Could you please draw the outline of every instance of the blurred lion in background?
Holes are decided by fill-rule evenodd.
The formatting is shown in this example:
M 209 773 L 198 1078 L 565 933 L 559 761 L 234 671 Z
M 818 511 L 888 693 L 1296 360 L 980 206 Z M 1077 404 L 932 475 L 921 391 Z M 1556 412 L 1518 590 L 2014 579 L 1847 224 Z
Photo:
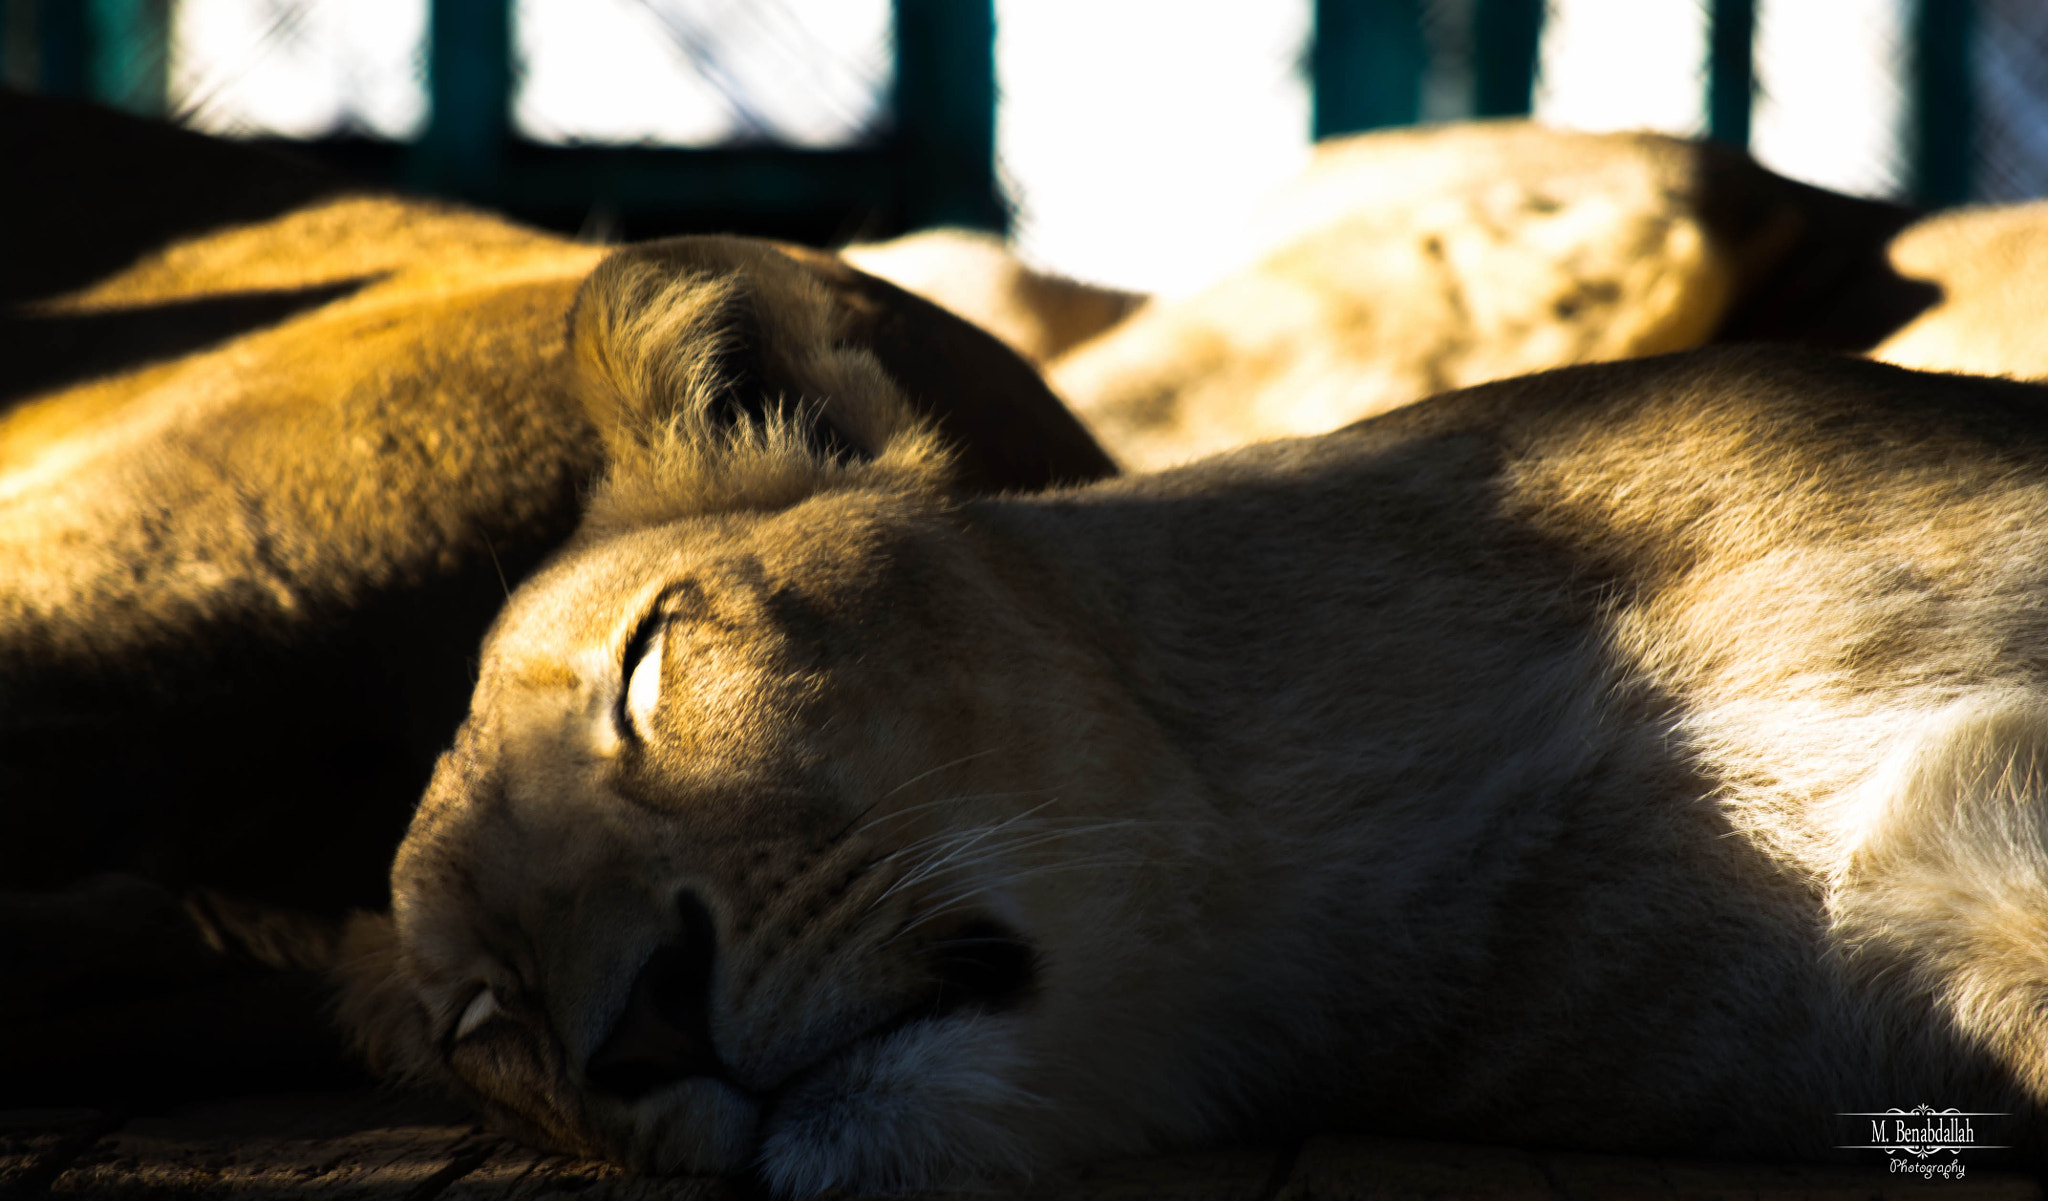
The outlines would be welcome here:
M 1723 341 L 1782 341 L 1855 352 L 1912 367 L 2034 378 L 2048 375 L 2048 202 L 1923 215 L 1901 205 L 1848 197 L 1784 179 L 1730 148 L 1651 134 L 1590 134 L 1506 121 L 1378 132 L 1320 143 L 1308 170 L 1276 191 L 1247 242 L 1255 248 L 1247 263 L 1214 262 L 1210 285 L 1187 296 L 1144 301 L 1033 271 L 980 236 L 923 235 L 916 256 L 886 246 L 849 253 L 988 328 L 1045 368 L 1049 380 L 1126 466 L 1151 469 L 1265 438 L 1320 432 L 1446 390 L 1567 364 L 1641 356 Z

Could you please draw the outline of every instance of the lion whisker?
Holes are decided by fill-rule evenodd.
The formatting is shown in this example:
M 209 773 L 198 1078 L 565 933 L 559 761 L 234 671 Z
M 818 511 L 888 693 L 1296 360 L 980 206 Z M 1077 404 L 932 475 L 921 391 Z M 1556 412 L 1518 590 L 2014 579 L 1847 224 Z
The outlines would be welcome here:
M 1027 796 L 1050 791 L 1044 788 L 1004 790 L 964 794 L 950 794 L 899 808 L 875 817 L 861 825 L 855 833 L 863 833 L 880 825 L 885 822 L 910 816 L 933 809 L 968 801 Z M 864 813 L 873 810 L 871 805 Z
M 1049 844 L 1081 831 L 1051 831 L 981 848 L 980 853 L 970 856 L 956 854 L 926 865 L 893 883 L 888 891 L 871 903 L 870 908 L 887 896 L 932 878 L 985 866 L 1011 854 Z M 1132 856 L 1097 856 L 1053 863 L 1022 865 L 977 883 L 971 891 L 980 892 L 1021 881 L 1039 873 L 1072 868 L 1093 870 L 1105 867 L 1142 865 L 1143 860 Z M 1118 823 L 1101 823 L 1093 829 L 1114 828 Z
M 957 841 L 949 847 L 934 848 L 934 856 L 929 856 L 917 866 L 910 869 L 875 902 L 878 903 L 899 889 L 916 883 L 939 871 L 946 870 L 946 865 L 957 860 L 968 851 L 1003 832 L 1010 827 L 1029 818 L 1038 811 L 1057 802 L 1058 798 L 1054 798 L 994 825 L 970 832 L 960 832 Z M 1036 840 L 1060 836 L 1071 836 L 1085 831 L 1039 832 L 1030 836 Z M 1018 844 L 1014 842 L 996 843 L 989 853 L 1001 853 L 1017 849 Z
M 1001 748 L 993 747 L 967 754 L 914 775 L 883 794 L 880 799 L 884 800 L 929 777 L 994 753 Z
M 935 839 L 940 845 L 931 846 L 897 882 L 898 886 L 913 884 L 940 872 L 987 861 L 999 856 L 1081 836 L 1141 826 L 1149 823 L 1133 820 L 1111 819 L 1103 821 L 1085 822 L 1061 828 L 1012 831 L 1009 838 L 993 843 L 985 843 L 989 836 L 1000 831 L 995 828 L 960 833 L 951 845 L 944 845 L 945 839 Z M 965 854 L 978 846 L 981 852 L 971 857 Z M 904 852 L 898 852 L 880 862 L 885 862 Z

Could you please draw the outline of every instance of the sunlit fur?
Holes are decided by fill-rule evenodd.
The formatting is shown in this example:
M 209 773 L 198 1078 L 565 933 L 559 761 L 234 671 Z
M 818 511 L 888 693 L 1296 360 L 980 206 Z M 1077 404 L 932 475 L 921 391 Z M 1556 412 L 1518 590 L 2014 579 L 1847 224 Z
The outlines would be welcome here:
M 1279 187 L 1249 231 L 1223 230 L 1188 255 L 1209 265 L 1206 286 L 1187 296 L 1155 298 L 1096 337 L 1048 361 L 1048 378 L 1120 460 L 1137 469 L 1164 467 L 1268 437 L 1318 433 L 1447 390 L 1552 367 L 1693 348 L 1717 339 L 1790 341 L 1861 351 L 1909 367 L 2036 378 L 2048 375 L 2048 340 L 2038 334 L 2048 275 L 2048 203 L 1946 212 L 1913 222 L 1908 210 L 1824 192 L 1781 178 L 1730 147 L 1645 133 L 1596 134 L 1506 120 L 1384 130 L 1321 142 L 1307 171 Z
M 2002 375 L 2026 379 L 2048 379 L 2048 337 L 2042 337 L 2040 315 L 2048 310 L 2048 200 L 2031 203 L 1948 210 L 1933 214 L 1905 230 L 1886 248 L 1891 265 L 1903 277 L 1928 283 L 1940 290 L 1935 303 L 1872 350 L 1872 357 L 1914 368 Z
M 758 267 L 750 274 L 753 288 L 775 287 L 776 335 L 748 349 L 757 357 L 795 359 L 773 375 L 805 381 L 816 392 L 772 398 L 789 418 L 729 431 L 714 414 L 714 393 L 725 384 L 720 371 L 735 351 L 738 274 L 678 274 L 657 261 L 625 256 L 608 262 L 601 285 L 587 290 L 572 329 L 586 399 L 604 436 L 613 468 L 609 482 L 585 517 L 586 526 L 630 528 L 680 514 L 781 507 L 816 491 L 821 468 L 845 485 L 944 485 L 949 467 L 932 432 L 916 421 L 887 372 L 871 352 L 846 340 L 833 325 L 843 318 L 821 285 L 798 271 L 771 282 Z M 873 461 L 825 467 L 804 453 L 803 416 L 816 413 L 828 396 L 834 400 L 833 422 L 858 445 L 885 448 Z M 648 412 L 648 398 L 658 398 L 659 412 Z
M 1155 299 L 1120 324 L 1048 365 L 1049 380 L 1124 462 L 1154 469 L 1264 438 L 1322 432 L 1440 391 L 1561 365 L 1659 353 L 1704 344 L 1732 305 L 1761 242 L 1785 239 L 1776 228 L 1728 230 L 1717 193 L 1728 187 L 1703 161 L 1724 152 L 1653 134 L 1596 135 L 1512 121 L 1384 131 L 1323 144 L 1308 172 L 1280 188 L 1249 242 L 1249 259 L 1191 296 Z
M 393 870 L 395 942 L 367 930 L 349 1001 L 368 1043 L 401 1071 L 454 1080 L 527 1138 L 660 1171 L 753 1172 L 780 1195 L 965 1185 L 1088 1158 L 1334 1126 L 1635 1152 L 1802 1157 L 1838 1154 L 1839 1113 L 1924 1103 L 2011 1115 L 1998 1140 L 2024 1144 L 2048 1083 L 2042 1013 L 2048 880 L 2042 761 L 2048 754 L 2048 395 L 2023 385 L 1752 349 L 1585 367 L 1453 393 L 1320 438 L 1269 443 L 1172 472 L 1036 497 L 961 501 L 944 487 L 943 454 L 885 386 L 850 368 L 848 407 L 886 435 L 872 464 L 821 456 L 788 413 L 722 434 L 642 441 L 594 496 L 591 524 L 514 596 L 485 645 L 472 711 L 418 812 Z M 679 1025 L 699 1002 L 718 1067 L 627 1096 L 595 1086 L 587 1065 L 618 1029 L 658 948 L 707 946 L 681 914 L 701 902 L 715 943 L 704 993 L 663 1002 Z M 588 331 L 665 329 L 606 307 L 649 302 L 630 274 L 598 274 L 579 303 L 576 335 L 595 409 L 624 431 L 681 428 L 716 386 L 654 342 L 609 352 Z M 1009 930 L 1031 954 L 1025 986 L 944 1006 L 941 982 L 968 931 Z M 659 504 L 744 462 L 779 482 L 710 512 Z

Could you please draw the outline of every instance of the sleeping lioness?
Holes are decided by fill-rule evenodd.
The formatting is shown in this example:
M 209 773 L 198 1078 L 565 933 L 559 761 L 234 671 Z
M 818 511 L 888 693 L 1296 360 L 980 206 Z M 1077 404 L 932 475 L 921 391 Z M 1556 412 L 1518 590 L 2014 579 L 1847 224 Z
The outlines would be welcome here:
M 568 386 L 565 322 L 570 299 L 606 251 L 457 206 L 378 192 L 264 151 L 77 104 L 0 92 L 0 158 L 15 175 L 0 193 L 0 1107 L 104 1102 L 143 1090 L 303 1087 L 332 1070 L 315 975 L 350 907 L 384 907 L 390 854 L 473 685 L 473 648 L 512 584 L 573 529 L 602 448 Z M 967 461 L 964 490 L 1023 489 L 1106 474 L 1113 465 L 1024 363 L 968 324 L 820 252 L 765 242 L 707 237 L 669 250 L 744 277 L 725 306 L 690 326 L 700 352 L 721 362 L 734 413 L 785 400 L 804 403 L 846 451 L 866 448 L 859 428 L 838 424 L 816 361 L 862 357 L 932 415 Z M 756 343 L 792 295 L 811 323 L 771 358 Z M 279 1017 L 277 978 L 243 961 L 301 970 Z
M 1927 1103 L 1977 1114 L 1984 1143 L 2028 1145 L 2048 1066 L 2048 390 L 1791 351 L 1739 348 L 1568 369 L 1451 393 L 1322 437 L 1271 442 L 1173 471 L 1029 497 L 960 500 L 946 485 L 957 465 L 884 378 L 846 374 L 830 398 L 864 454 L 825 449 L 802 408 L 735 425 L 718 412 L 719 364 L 665 342 L 643 312 L 714 308 L 734 285 L 723 272 L 626 254 L 597 269 L 574 310 L 581 388 L 614 460 L 575 537 L 512 598 L 486 641 L 470 714 L 415 817 L 393 869 L 394 930 L 363 929 L 347 1011 L 373 1053 L 396 1072 L 454 1082 L 531 1140 L 660 1171 L 756 1173 L 779 1195 L 963 1185 L 1069 1161 L 1287 1129 L 1355 1127 L 1594 1149 L 1812 1158 L 1867 1137 L 1836 1115 Z

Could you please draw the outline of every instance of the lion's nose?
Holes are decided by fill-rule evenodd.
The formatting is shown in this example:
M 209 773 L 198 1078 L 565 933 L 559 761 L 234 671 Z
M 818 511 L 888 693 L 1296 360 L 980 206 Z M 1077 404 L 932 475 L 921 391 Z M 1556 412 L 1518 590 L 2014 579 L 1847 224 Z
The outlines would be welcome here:
M 715 935 L 711 916 L 699 899 L 685 891 L 676 900 L 684 929 L 680 937 L 654 950 L 636 979 L 619 1019 L 585 1066 L 586 1078 L 593 1089 L 631 1101 L 660 1086 L 696 1076 L 723 1076 L 724 1069 L 711 1042 L 708 1025 L 709 993 L 715 950 Z

